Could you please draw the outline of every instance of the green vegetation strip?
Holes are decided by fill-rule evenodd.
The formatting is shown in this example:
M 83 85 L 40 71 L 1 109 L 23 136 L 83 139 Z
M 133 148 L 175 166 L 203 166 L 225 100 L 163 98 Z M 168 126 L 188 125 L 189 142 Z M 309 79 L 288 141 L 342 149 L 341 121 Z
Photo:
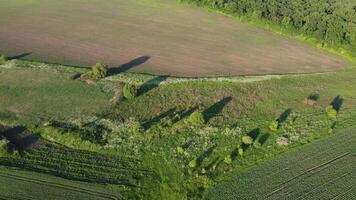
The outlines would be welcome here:
M 351 129 L 336 134 L 319 142 L 295 149 L 290 153 L 285 154 L 280 157 L 269 162 L 250 169 L 244 172 L 231 177 L 219 184 L 205 195 L 207 199 L 278 199 L 287 197 L 291 199 L 304 199 L 302 198 L 313 199 L 319 198 L 326 199 L 331 199 L 338 196 L 346 195 L 350 192 L 355 190 L 356 175 L 354 169 L 356 162 L 355 158 L 356 148 L 354 145 L 356 141 L 356 129 Z

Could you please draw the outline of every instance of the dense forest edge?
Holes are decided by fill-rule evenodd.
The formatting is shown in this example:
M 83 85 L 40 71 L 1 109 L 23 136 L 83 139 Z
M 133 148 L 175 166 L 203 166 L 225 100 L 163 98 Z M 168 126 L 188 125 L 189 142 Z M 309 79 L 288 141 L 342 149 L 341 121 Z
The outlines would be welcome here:
M 265 29 L 273 31 L 283 35 L 301 40 L 319 48 L 355 61 L 356 51 L 356 2 L 346 0 L 342 1 L 326 0 L 318 0 L 310 2 L 305 2 L 302 0 L 274 0 L 270 1 L 258 0 L 177 0 L 182 3 L 191 3 L 205 8 L 211 11 L 215 11 L 238 18 L 241 22 L 247 22 Z

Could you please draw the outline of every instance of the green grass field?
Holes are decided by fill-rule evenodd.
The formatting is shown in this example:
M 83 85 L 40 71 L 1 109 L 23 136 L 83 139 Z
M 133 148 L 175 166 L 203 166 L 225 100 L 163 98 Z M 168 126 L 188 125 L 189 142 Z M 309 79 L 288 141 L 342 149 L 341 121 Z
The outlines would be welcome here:
M 356 174 L 354 169 L 356 161 L 355 155 L 356 151 L 355 143 L 356 141 L 356 133 L 355 129 L 350 129 L 336 134 L 321 141 L 298 148 L 271 161 L 248 170 L 247 171 L 231 177 L 219 184 L 206 195 L 206 199 L 353 199 L 356 191 Z
M 56 148 L 59 146 L 37 144 L 25 154 L 1 158 L 2 165 L 19 167 L 25 169 L 81 181 L 121 185 L 117 174 L 109 175 L 118 170 L 117 165 L 109 167 L 98 167 L 96 162 L 89 161 L 72 162 L 72 159 L 84 159 L 87 155 L 75 156 L 71 152 L 86 152 L 90 155 L 127 156 L 143 161 L 140 166 L 135 164 L 131 168 L 150 169 L 155 176 L 144 176 L 139 179 L 140 189 L 128 185 L 124 197 L 134 193 L 136 198 L 151 199 L 200 199 L 217 183 L 293 149 L 354 125 L 356 121 L 355 70 L 349 69 L 338 72 L 302 75 L 197 79 L 187 79 L 127 73 L 110 76 L 96 83 L 85 83 L 84 81 L 71 79 L 76 73 L 85 73 L 86 69 L 15 60 L 0 66 L 1 88 L 11 87 L 7 90 L 1 90 L 0 122 L 12 126 L 23 125 L 46 140 L 65 146 L 65 148 Z M 127 83 L 132 83 L 137 86 L 139 95 L 131 101 L 120 99 L 122 86 Z M 196 111 L 201 112 L 206 123 L 201 125 L 192 124 L 190 114 Z M 336 121 L 328 119 L 325 109 L 330 104 L 338 110 Z M 241 138 L 246 135 L 252 136 L 256 144 L 249 146 L 241 145 Z M 277 119 L 281 121 L 277 131 L 271 131 L 269 127 L 272 121 Z M 13 105 L 22 108 L 26 105 L 36 105 L 25 111 L 11 109 Z M 244 149 L 243 157 L 237 154 L 237 147 Z M 307 101 L 308 96 L 318 96 L 312 103 Z M 33 90 L 26 89 L 35 80 Z M 197 164 L 190 168 L 192 160 Z M 22 79 L 16 79 L 18 73 Z M 40 96 L 44 98 L 28 98 Z M 90 166 L 84 174 L 86 166 Z M 56 163 L 61 163 L 59 168 Z M 69 98 L 78 99 L 74 101 Z
M 32 0 L 0 0 L 0 53 L 10 56 L 17 56 L 28 53 L 33 53 L 24 58 L 28 59 L 72 65 L 91 65 L 97 62 L 103 62 L 113 67 L 115 71 L 131 71 L 192 77 L 271 74 L 314 72 L 339 70 L 350 65 L 347 61 L 334 55 L 326 53 L 295 40 L 240 22 L 232 18 L 203 10 L 191 5 L 180 4 L 173 0 L 137 0 L 133 1 L 117 0 L 108 0 L 104 2 L 97 0 L 86 1 L 82 0 L 60 1 Z

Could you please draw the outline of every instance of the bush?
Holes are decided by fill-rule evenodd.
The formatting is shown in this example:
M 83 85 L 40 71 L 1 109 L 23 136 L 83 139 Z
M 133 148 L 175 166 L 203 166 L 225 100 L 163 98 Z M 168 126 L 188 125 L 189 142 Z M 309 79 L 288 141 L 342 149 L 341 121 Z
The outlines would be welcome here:
M 253 139 L 249 136 L 243 136 L 242 139 L 243 144 L 250 145 L 253 143 Z
M 204 124 L 205 122 L 204 117 L 202 113 L 198 111 L 196 111 L 192 113 L 188 119 L 188 120 L 192 125 L 196 126 L 200 126 Z
M 326 112 L 329 119 L 335 121 L 337 118 L 337 112 L 332 105 L 328 105 L 330 106 L 326 107 Z
M 107 66 L 100 63 L 96 63 L 93 67 L 92 65 L 92 71 L 94 80 L 99 80 L 106 77 L 107 75 Z
M 178 146 L 177 149 L 176 149 L 178 154 L 184 154 L 185 152 L 184 148 L 180 146 Z
M 8 146 L 9 142 L 7 139 L 1 138 L 1 135 L 0 138 L 0 157 L 6 155 L 7 153 Z
M 123 88 L 123 97 L 128 100 L 134 99 L 136 97 L 137 91 L 135 86 L 131 84 L 125 84 Z
M 278 130 L 279 126 L 279 122 L 276 120 L 274 120 L 274 122 L 273 120 L 269 126 L 269 129 L 272 131 L 276 132 Z
M 242 148 L 238 148 L 238 150 L 237 150 L 239 155 L 242 156 L 243 156 L 244 152 Z
M 232 162 L 232 158 L 231 155 L 227 155 L 224 159 L 224 163 L 229 164 L 229 166 Z
M 195 160 L 191 160 L 188 165 L 190 169 L 191 167 L 192 169 L 196 167 L 197 167 L 197 161 Z
M 92 71 L 90 71 L 86 73 L 82 74 L 81 78 L 85 80 L 90 80 L 99 81 L 101 79 L 105 78 L 107 75 L 107 66 L 100 63 L 98 63 L 92 66 Z
M 5 63 L 7 60 L 7 59 L 4 55 L 0 55 L 0 65 Z

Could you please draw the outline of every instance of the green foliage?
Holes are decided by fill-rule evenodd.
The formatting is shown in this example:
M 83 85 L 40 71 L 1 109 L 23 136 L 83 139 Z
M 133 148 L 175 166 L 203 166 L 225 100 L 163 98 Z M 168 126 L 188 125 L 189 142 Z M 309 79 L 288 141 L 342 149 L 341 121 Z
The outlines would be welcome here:
M 228 164 L 228 165 L 232 164 L 232 159 L 231 155 L 227 155 L 224 159 L 224 163 Z
M 9 141 L 4 138 L 3 139 L 0 135 L 0 157 L 7 155 L 7 153 Z
M 257 139 L 254 143 L 253 141 L 253 147 L 255 147 L 257 149 L 261 148 L 261 144 Z
M 327 106 L 325 110 L 326 110 L 327 115 L 329 119 L 335 121 L 337 118 L 337 112 L 332 105 L 328 105 L 330 106 Z
M 249 136 L 243 136 L 242 139 L 242 143 L 247 145 L 251 145 L 253 143 L 253 139 Z
M 131 100 L 135 98 L 137 94 L 137 90 L 135 85 L 131 84 L 125 84 L 123 88 L 123 97 L 128 100 Z
M 352 48 L 353 47 L 352 51 L 355 51 L 356 41 L 355 20 L 356 16 L 354 4 L 343 1 L 329 1 L 326 4 L 325 0 L 317 0 L 306 3 L 302 0 L 269 0 L 269 1 L 253 0 L 181 0 L 195 3 L 217 9 L 233 15 L 249 17 L 253 20 L 261 20 L 282 26 L 290 30 L 299 32 L 317 39 L 325 45 L 325 43 L 347 45 Z
M 193 169 L 197 167 L 197 162 L 194 158 L 194 160 L 191 160 L 188 165 L 189 168 Z
M 272 131 L 276 132 L 278 130 L 279 126 L 279 122 L 276 120 L 275 120 L 271 122 L 269 126 L 269 129 Z
M 96 64 L 92 66 L 92 71 L 90 71 L 86 73 L 82 74 L 81 78 L 85 80 L 91 80 L 98 81 L 106 77 L 107 75 L 107 66 L 100 63 L 96 63 Z
M 180 146 L 178 146 L 177 149 L 176 149 L 178 154 L 184 154 L 185 152 L 184 148 Z
M 189 115 L 188 122 L 194 126 L 200 126 L 205 124 L 205 122 L 204 117 L 202 113 L 198 111 L 193 112 L 190 116 Z
M 237 151 L 240 156 L 243 156 L 244 152 L 245 151 L 241 148 L 238 148 Z
M 92 65 L 92 71 L 94 80 L 99 80 L 106 77 L 107 75 L 107 66 L 100 63 L 96 63 L 93 67 Z
M 7 57 L 3 55 L 0 55 L 0 65 L 5 63 L 7 61 Z

